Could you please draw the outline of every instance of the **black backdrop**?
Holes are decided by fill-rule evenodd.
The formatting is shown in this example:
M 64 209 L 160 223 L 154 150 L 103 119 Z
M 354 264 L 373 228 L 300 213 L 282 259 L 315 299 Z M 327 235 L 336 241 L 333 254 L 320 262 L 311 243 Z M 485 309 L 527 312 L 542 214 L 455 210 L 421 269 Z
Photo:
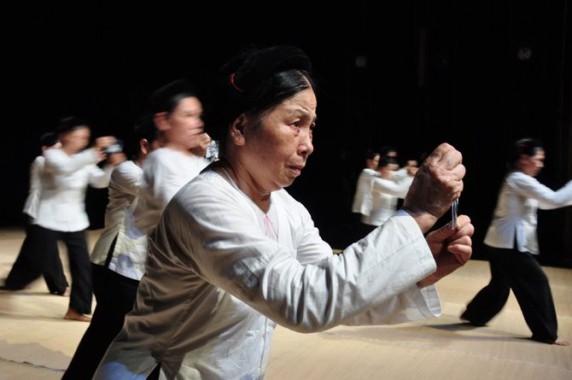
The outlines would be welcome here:
M 41 133 L 50 129 L 60 117 L 73 114 L 91 120 L 95 135 L 112 134 L 122 137 L 129 131 L 150 90 L 174 78 L 187 77 L 204 89 L 220 65 L 243 45 L 285 43 L 298 45 L 311 56 L 321 86 L 315 142 L 316 150 L 303 176 L 288 190 L 308 207 L 327 242 L 340 248 L 352 241 L 353 229 L 349 208 L 365 148 L 395 145 L 402 160 L 428 152 L 444 140 L 461 150 L 468 170 L 460 210 L 470 215 L 477 229 L 475 236 L 475 258 L 482 257 L 481 243 L 496 199 L 496 194 L 504 172 L 504 150 L 511 141 L 524 136 L 535 136 L 546 142 L 547 156 L 546 167 L 538 179 L 555 189 L 572 177 L 571 86 L 571 49 L 566 38 L 570 31 L 568 0 L 541 1 L 527 0 L 374 2 L 340 0 L 321 7 L 307 1 L 271 2 L 240 2 L 230 6 L 220 2 L 200 3 L 163 1 L 149 5 L 133 2 L 81 1 L 29 3 L 4 7 L 3 48 L 3 140 L 0 156 L 1 187 L 0 224 L 6 226 L 22 225 L 21 210 L 27 190 L 29 164 L 38 153 L 37 141 Z M 570 266 L 572 261 L 572 215 L 570 208 L 539 213 L 542 260 L 546 264 Z M 106 191 L 89 190 L 87 203 L 93 229 L 101 227 Z

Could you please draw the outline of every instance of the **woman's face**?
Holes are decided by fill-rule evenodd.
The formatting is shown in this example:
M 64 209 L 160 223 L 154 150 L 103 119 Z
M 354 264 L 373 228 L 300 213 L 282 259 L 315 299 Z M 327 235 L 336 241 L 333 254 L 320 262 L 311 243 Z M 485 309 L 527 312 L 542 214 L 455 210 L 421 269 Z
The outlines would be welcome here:
M 90 129 L 87 127 L 80 127 L 69 132 L 65 133 L 60 136 L 60 141 L 62 145 L 62 149 L 66 152 L 70 154 L 74 154 L 79 152 L 88 146 L 90 139 Z
M 301 173 L 306 164 L 308 157 L 313 151 L 312 136 L 316 118 L 317 99 L 312 89 L 306 89 L 285 100 L 262 116 L 259 124 L 246 122 L 243 144 L 240 149 L 242 165 L 246 171 L 249 185 L 254 190 L 260 194 L 268 193 L 291 185 Z
M 181 100 L 174 110 L 164 118 L 159 128 L 164 131 L 165 144 L 169 146 L 185 150 L 198 146 L 200 143 L 204 127 L 202 116 L 202 105 L 198 98 L 194 97 L 189 97 Z
M 380 159 L 380 155 L 375 155 L 373 158 L 369 159 L 366 160 L 366 164 L 367 168 L 371 169 L 376 170 L 379 164 Z
M 530 176 L 535 177 L 540 171 L 544 167 L 545 153 L 543 150 L 539 150 L 536 154 L 532 156 L 522 155 L 519 160 L 519 164 L 518 168 L 524 173 Z
M 396 164 L 391 163 L 379 168 L 378 169 L 379 174 L 380 173 L 383 178 L 387 178 L 391 177 L 392 173 L 398 169 L 400 169 L 399 168 L 397 164 Z

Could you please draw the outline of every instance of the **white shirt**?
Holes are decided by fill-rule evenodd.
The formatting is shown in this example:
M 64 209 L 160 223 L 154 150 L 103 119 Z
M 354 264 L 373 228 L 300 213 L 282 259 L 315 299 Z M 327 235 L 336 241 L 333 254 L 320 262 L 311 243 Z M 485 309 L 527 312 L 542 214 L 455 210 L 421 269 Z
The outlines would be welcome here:
M 45 166 L 41 175 L 42 189 L 36 218 L 34 223 L 48 229 L 66 232 L 72 232 L 84 230 L 89 226 L 89 220 L 85 210 L 85 195 L 88 184 L 96 188 L 103 188 L 107 187 L 113 167 L 108 165 L 102 170 L 96 164 L 99 160 L 94 149 L 89 149 L 73 155 L 69 155 L 59 148 L 55 148 L 44 151 Z
M 38 156 L 32 163 L 30 169 L 30 182 L 29 193 L 24 205 L 23 212 L 32 218 L 35 218 L 37 215 L 37 210 L 39 202 L 41 190 L 41 174 L 44 168 L 45 160 L 43 156 Z
M 391 175 L 390 179 L 395 180 L 393 181 L 399 182 L 404 179 L 411 176 L 408 172 L 407 167 L 402 167 L 392 172 Z
M 374 177 L 378 176 L 377 171 L 368 168 L 364 168 L 360 174 L 357 182 L 356 189 L 352 205 L 352 213 L 358 213 L 364 215 L 369 215 L 371 208 L 371 201 L 372 181 Z
M 486 235 L 484 242 L 487 245 L 498 248 L 512 249 L 516 238 L 518 251 L 539 254 L 536 230 L 537 226 L 537 208 L 546 209 L 552 209 L 572 205 L 572 180 L 558 191 L 554 191 L 539 182 L 533 177 L 518 171 L 513 171 L 507 175 L 501 188 L 493 218 Z
M 202 157 L 188 154 L 165 147 L 153 151 L 145 160 L 143 166 L 143 182 L 138 201 L 134 211 L 135 225 L 141 232 L 147 234 L 155 228 L 165 207 L 176 193 L 184 185 L 199 174 L 210 162 Z
M 318 332 L 342 324 L 368 324 L 395 323 L 440 315 L 440 304 L 434 286 L 418 290 L 416 283 L 434 271 L 436 266 L 424 237 L 413 218 L 405 213 L 399 213 L 358 243 L 352 244 L 341 254 L 333 256 L 331 247 L 321 239 L 307 210 L 284 190 L 272 193 L 269 215 L 274 215 L 278 241 L 266 236 L 253 202 L 243 193 L 213 171 L 207 170 L 185 186 L 168 205 L 151 239 L 146 272 L 140 283 L 134 310 L 128 314 L 122 331 L 107 350 L 94 379 L 112 379 L 135 374 L 145 375 L 151 372 L 157 357 L 167 378 L 204 379 L 258 379 L 263 377 L 275 323 L 300 332 Z
M 187 182 L 194 177 L 207 165 L 208 161 L 199 157 L 186 155 L 168 148 L 162 148 L 149 155 L 144 162 L 143 170 L 131 161 L 119 166 L 112 174 L 112 181 L 110 185 L 109 202 L 106 212 L 105 230 L 96 245 L 92 254 L 92 261 L 100 266 L 104 264 L 113 239 L 117 236 L 112 258 L 109 264 L 109 269 L 129 278 L 139 281 L 144 273 L 147 254 L 147 235 L 157 224 L 164 208 L 176 192 Z M 144 231 L 137 227 L 142 226 Z
M 405 176 L 398 181 L 398 182 L 392 179 L 386 179 L 379 177 L 374 177 L 372 181 L 371 208 L 369 215 L 362 215 L 362 223 L 370 225 L 379 226 L 389 219 L 396 211 L 398 198 L 404 199 L 414 178 L 411 176 Z
M 144 266 L 147 253 L 147 237 L 134 227 L 133 210 L 135 200 L 138 195 L 142 181 L 143 173 L 142 169 L 133 161 L 125 161 L 119 165 L 112 171 L 108 195 L 109 200 L 106 208 L 104 229 L 94 247 L 91 257 L 92 262 L 99 265 L 104 265 L 112 243 L 116 237 L 116 241 L 109 265 L 109 269 L 129 278 L 139 280 L 144 272 Z

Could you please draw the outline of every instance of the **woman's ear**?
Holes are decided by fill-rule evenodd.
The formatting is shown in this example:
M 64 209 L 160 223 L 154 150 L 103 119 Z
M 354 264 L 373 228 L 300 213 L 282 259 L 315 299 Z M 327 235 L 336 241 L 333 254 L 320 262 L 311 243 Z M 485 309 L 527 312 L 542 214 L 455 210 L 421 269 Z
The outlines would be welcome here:
M 139 151 L 138 153 L 144 157 L 150 152 L 150 145 L 148 141 L 148 140 L 143 138 L 139 140 Z
M 244 135 L 244 131 L 246 123 L 246 116 L 243 114 L 239 115 L 234 121 L 231 126 L 230 131 L 231 138 L 234 144 L 239 145 L 244 145 L 245 139 Z

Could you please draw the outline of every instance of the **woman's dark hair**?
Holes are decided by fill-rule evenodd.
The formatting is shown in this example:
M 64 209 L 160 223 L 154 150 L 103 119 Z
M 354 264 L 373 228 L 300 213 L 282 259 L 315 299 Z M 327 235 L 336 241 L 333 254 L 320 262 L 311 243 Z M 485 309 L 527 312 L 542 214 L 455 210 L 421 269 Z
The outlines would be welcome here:
M 507 164 L 509 169 L 513 169 L 518 160 L 521 155 L 532 156 L 536 155 L 540 151 L 544 151 L 544 146 L 540 140 L 532 138 L 523 138 L 516 141 L 513 145 L 509 155 Z
M 154 91 L 150 96 L 149 101 L 149 113 L 154 114 L 164 112 L 171 113 L 184 98 L 193 97 L 198 97 L 197 92 L 193 85 L 187 79 L 178 79 L 167 84 Z
M 376 156 L 380 156 L 380 154 L 378 151 L 371 149 L 367 149 L 365 153 L 364 154 L 364 159 L 367 160 L 373 160 Z
M 57 134 L 65 134 L 81 128 L 90 128 L 87 121 L 74 116 L 67 117 L 61 118 L 56 127 Z
M 391 164 L 398 164 L 398 162 L 396 158 L 391 156 L 382 156 L 380 160 L 378 165 L 378 169 L 379 168 L 385 167 Z
M 316 92 L 316 85 L 311 73 L 311 62 L 304 52 L 295 46 L 275 46 L 261 49 L 251 48 L 242 51 L 223 66 L 209 95 L 205 117 L 205 124 L 207 131 L 213 139 L 220 141 L 221 149 L 223 155 L 228 129 L 234 120 L 243 113 L 250 117 L 258 118 L 266 111 L 299 92 L 311 88 Z
M 397 150 L 395 147 L 391 146 L 384 146 L 380 149 L 380 153 L 382 157 L 389 156 L 393 157 L 393 156 L 397 155 Z M 390 152 L 394 152 L 396 154 L 394 155 L 389 155 Z
M 40 146 L 43 147 L 51 147 L 56 144 L 59 140 L 58 134 L 54 132 L 49 132 L 42 134 L 40 138 Z
M 125 145 L 125 151 L 128 156 L 132 159 L 137 159 L 140 153 L 140 140 L 145 139 L 151 145 L 158 137 L 158 131 L 153 121 L 153 115 L 147 114 L 137 120 L 133 129 Z

